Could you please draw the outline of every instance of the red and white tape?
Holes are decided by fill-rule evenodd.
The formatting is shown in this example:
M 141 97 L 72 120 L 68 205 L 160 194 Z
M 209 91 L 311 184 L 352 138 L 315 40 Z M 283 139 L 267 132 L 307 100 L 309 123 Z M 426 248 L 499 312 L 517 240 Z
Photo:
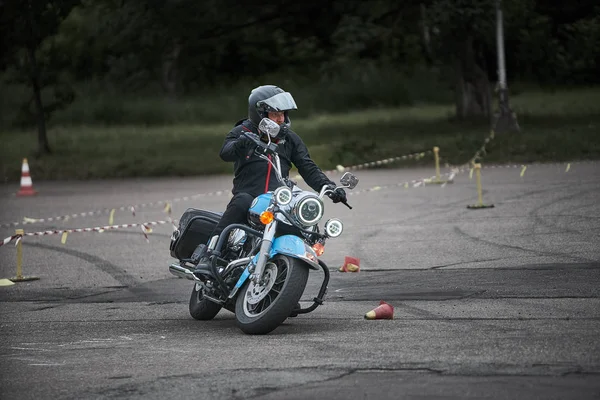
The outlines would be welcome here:
M 109 230 L 123 229 L 124 228 L 140 227 L 147 242 L 148 240 L 147 232 L 148 234 L 152 231 L 150 227 L 151 226 L 167 224 L 172 224 L 172 221 L 150 221 L 152 222 L 135 223 L 129 224 L 111 225 L 98 227 L 55 230 L 51 230 L 36 232 L 26 232 L 22 234 L 17 234 L 3 240 L 0 246 L 7 244 L 16 239 L 18 240 L 25 236 L 39 236 L 56 235 L 60 234 L 64 235 L 70 233 L 94 232 L 99 233 Z M 67 239 L 63 236 L 63 242 Z
M 21 237 L 21 235 L 17 234 L 18 235 L 14 235 L 5 239 L 1 242 L 0 241 L 0 246 L 6 245 L 11 242 L 11 241 Z
M 412 180 L 403 182 L 380 186 L 376 186 L 369 188 L 356 191 L 349 192 L 348 195 L 357 195 L 363 193 L 371 192 L 386 189 L 400 187 L 408 188 L 412 187 L 414 188 L 424 186 L 433 182 L 435 182 L 436 176 L 431 176 L 433 177 Z M 448 173 L 440 174 L 440 178 L 444 177 L 448 177 L 447 182 L 452 182 L 458 171 L 454 170 Z M 446 186 L 446 181 L 439 186 L 443 187 Z
M 425 151 L 401 156 L 384 159 L 360 164 L 351 166 L 348 166 L 332 170 L 326 171 L 324 173 L 335 173 L 347 171 L 366 169 L 366 168 L 375 167 L 391 164 L 391 163 L 403 160 L 424 158 L 428 154 L 430 154 L 434 151 L 430 150 Z
M 121 207 L 109 208 L 93 211 L 65 215 L 46 218 L 38 218 L 24 217 L 22 221 L 0 224 L 0 227 L 12 227 L 30 224 L 52 222 L 64 220 L 69 220 L 75 218 L 95 216 L 109 214 L 114 215 L 115 211 L 131 211 L 135 217 L 135 209 L 156 206 L 165 206 L 165 210 L 170 216 L 170 205 L 177 202 L 193 200 L 202 197 L 218 196 L 231 194 L 231 190 L 221 190 L 210 192 L 197 194 L 169 200 L 164 200 Z M 326 175 L 351 170 L 357 170 L 390 164 L 397 161 L 412 159 L 419 159 L 424 157 L 428 154 L 432 153 L 432 149 L 426 151 L 404 155 L 376 161 L 325 171 Z M 302 179 L 298 175 L 295 179 Z
M 73 218 L 112 214 L 116 211 L 130 211 L 135 216 L 136 209 L 141 208 L 160 205 L 165 205 L 165 211 L 170 214 L 171 206 L 170 208 L 171 203 L 192 200 L 200 197 L 209 196 L 218 196 L 228 194 L 232 192 L 228 190 L 220 190 L 214 192 L 195 194 L 197 195 L 187 196 L 170 200 L 166 200 L 148 203 L 144 203 L 131 206 L 124 206 L 99 210 L 46 218 L 36 218 L 24 217 L 22 221 L 0 224 L 0 227 L 11 227 L 30 224 L 51 222 L 63 220 L 66 221 Z

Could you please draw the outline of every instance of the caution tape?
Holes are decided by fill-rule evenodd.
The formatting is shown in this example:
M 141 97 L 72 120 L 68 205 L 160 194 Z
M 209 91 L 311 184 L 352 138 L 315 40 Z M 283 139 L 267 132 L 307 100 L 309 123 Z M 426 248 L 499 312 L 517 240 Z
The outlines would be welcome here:
M 428 178 L 424 178 L 412 180 L 407 181 L 403 182 L 373 187 L 356 191 L 349 192 L 348 195 L 359 195 L 357 194 L 372 192 L 386 189 L 399 187 L 408 188 L 412 187 L 415 188 L 423 186 L 435 182 L 437 177 L 435 175 Z M 438 186 L 445 187 L 447 182 L 452 182 L 458 171 L 454 169 L 453 171 L 446 173 L 440 175 L 440 177 L 448 177 L 447 181 Z
M 151 226 L 167 224 L 172 224 L 172 221 L 162 220 L 164 221 L 157 221 L 138 223 L 114 225 L 110 225 L 98 227 L 57 230 L 51 230 L 36 232 L 26 232 L 22 234 L 17 234 L 3 240 L 0 246 L 7 244 L 16 239 L 19 240 L 24 236 L 39 236 L 58 235 L 62 235 L 61 241 L 64 245 L 66 243 L 67 235 L 70 233 L 92 232 L 101 233 L 105 231 L 136 227 L 140 227 L 144 236 L 146 241 L 150 242 L 147 235 L 152 232 Z
M 147 234 L 152 232 L 151 226 L 167 224 L 172 224 L 174 229 L 177 228 L 173 220 L 169 218 L 168 220 L 155 221 L 149 222 L 125 224 L 86 228 L 80 228 L 56 230 L 49 230 L 37 232 L 26 232 L 22 234 L 17 234 L 9 237 L 0 242 L 0 246 L 6 245 L 14 240 L 20 241 L 23 236 L 38 236 L 61 235 L 61 243 L 65 245 L 68 233 L 73 233 L 92 232 L 101 233 L 108 230 L 112 230 L 136 227 L 140 227 L 146 241 L 149 242 Z M 407 188 L 424 186 L 433 182 L 437 177 L 432 175 L 431 177 L 412 180 L 387 185 L 377 186 L 357 191 L 350 192 L 349 195 L 355 195 L 382 190 L 390 188 L 401 187 Z M 452 182 L 459 170 L 454 168 L 451 172 L 442 174 L 439 177 L 444 177 L 448 176 L 448 182 Z M 446 182 L 440 186 L 444 187 Z M 54 221 L 58 218 L 54 216 Z M 52 219 L 47 219 L 44 221 L 49 221 Z M 215 194 L 220 192 L 214 192 Z
M 479 159 L 481 158 L 481 153 L 485 154 L 486 152 L 486 147 L 490 141 L 492 141 L 495 137 L 495 131 L 491 130 L 490 134 L 484 141 L 483 145 L 478 149 L 473 157 L 469 160 L 468 164 L 470 165 L 474 163 Z
M 332 170 L 325 171 L 326 174 L 331 174 L 341 172 L 349 171 L 358 170 L 387 165 L 399 161 L 403 160 L 416 159 L 420 159 L 433 152 L 432 150 L 428 150 L 422 152 L 414 153 L 406 155 L 395 157 L 354 165 L 350 166 L 339 166 Z
M 599 161 L 591 160 L 586 160 L 584 161 L 576 161 L 562 162 L 558 163 L 556 162 L 547 162 L 549 163 L 540 162 L 525 164 L 501 164 L 481 165 L 481 169 L 520 169 L 519 176 L 523 178 L 525 174 L 529 169 L 539 167 L 550 167 L 554 166 L 559 167 L 562 169 L 564 168 L 564 173 L 571 171 L 572 167 L 576 165 L 587 164 L 595 164 Z M 464 166 L 455 170 L 461 173 L 470 170 L 470 178 L 472 178 L 473 170 L 473 166 Z
M 22 221 L 0 224 L 0 227 L 11 227 L 30 224 L 60 221 L 67 221 L 73 218 L 95 216 L 109 214 L 109 225 L 112 225 L 114 218 L 115 211 L 130 211 L 135 217 L 136 209 L 154 206 L 165 206 L 165 210 L 170 216 L 172 203 L 191 200 L 201 197 L 208 197 L 226 195 L 232 192 L 228 190 L 220 190 L 207 193 L 202 193 L 169 200 L 165 200 L 128 206 L 109 208 L 93 211 L 65 215 L 46 218 L 36 218 L 24 217 Z
M 5 239 L 1 242 L 0 241 L 0 246 L 6 245 L 12 241 L 16 239 L 21 237 L 21 235 L 17 234 L 15 235 L 14 235 Z
M 378 167 L 391 164 L 398 161 L 404 160 L 415 159 L 417 160 L 423 158 L 427 155 L 433 153 L 432 149 L 422 152 L 414 153 L 401 156 L 395 157 L 374 161 L 364 163 L 350 166 L 346 166 L 338 165 L 335 169 L 324 171 L 322 171 L 326 174 L 331 174 L 342 173 L 348 171 L 352 171 L 366 169 L 373 167 Z M 297 180 L 304 180 L 300 175 L 297 175 L 292 179 Z
M 38 218 L 24 217 L 22 221 L 0 224 L 0 227 L 13 227 L 22 225 L 60 221 L 66 221 L 76 218 L 96 216 L 109 214 L 109 226 L 114 222 L 114 216 L 116 211 L 131 211 L 134 217 L 136 209 L 155 206 L 165 206 L 165 212 L 170 215 L 172 203 L 193 200 L 202 197 L 208 197 L 226 195 L 232 194 L 230 190 L 221 190 L 217 191 L 196 194 L 173 199 L 112 208 L 108 208 L 99 210 L 58 216 L 47 218 Z M 338 166 L 336 169 L 324 171 L 327 175 L 345 171 L 359 170 L 379 166 L 387 165 L 397 161 L 422 158 L 432 153 L 432 149 L 420 152 L 379 160 L 356 165 L 345 167 Z M 294 179 L 302 179 L 299 175 Z

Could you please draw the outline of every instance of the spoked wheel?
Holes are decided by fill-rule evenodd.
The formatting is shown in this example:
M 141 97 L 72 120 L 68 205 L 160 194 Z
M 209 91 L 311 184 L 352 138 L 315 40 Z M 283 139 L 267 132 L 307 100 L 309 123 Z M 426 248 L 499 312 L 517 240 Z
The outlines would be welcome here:
M 194 319 L 201 320 L 212 320 L 218 313 L 221 310 L 222 306 L 204 298 L 203 289 L 200 284 L 195 284 L 190 297 L 189 308 L 190 314 Z
M 301 260 L 281 255 L 277 255 L 266 263 L 264 275 L 264 281 L 260 286 L 250 281 L 245 284 L 237 298 L 235 312 L 238 325 L 243 332 L 250 334 L 266 334 L 278 327 L 291 313 L 304 291 L 308 278 L 308 268 Z

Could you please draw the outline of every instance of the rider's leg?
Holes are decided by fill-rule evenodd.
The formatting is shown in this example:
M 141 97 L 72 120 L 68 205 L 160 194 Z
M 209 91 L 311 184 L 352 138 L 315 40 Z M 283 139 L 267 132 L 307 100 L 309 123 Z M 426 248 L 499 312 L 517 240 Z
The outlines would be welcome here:
M 247 218 L 247 213 L 254 198 L 253 196 L 247 193 L 238 193 L 233 196 L 228 205 L 219 222 L 215 228 L 207 245 L 207 249 L 203 256 L 201 256 L 196 268 L 196 272 L 201 272 L 210 271 L 209 261 L 210 251 L 215 248 L 220 233 L 229 225 L 237 223 L 245 223 Z

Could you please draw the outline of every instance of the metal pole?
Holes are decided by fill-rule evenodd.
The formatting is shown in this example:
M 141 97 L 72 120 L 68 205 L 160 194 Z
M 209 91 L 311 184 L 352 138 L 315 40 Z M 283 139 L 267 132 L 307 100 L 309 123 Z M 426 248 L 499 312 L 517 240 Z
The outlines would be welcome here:
M 501 0 L 496 0 L 496 30 L 498 75 L 498 100 L 499 112 L 495 116 L 494 127 L 493 129 L 499 133 L 506 131 L 519 131 L 520 129 L 515 115 L 510 108 L 508 94 L 506 72 L 504 43 L 503 14 L 501 4 Z
M 503 90 L 507 88 L 506 75 L 504 47 L 503 32 L 503 17 L 501 5 L 501 0 L 496 0 L 496 20 L 497 30 L 496 34 L 497 42 L 497 51 L 499 82 L 500 89 Z

